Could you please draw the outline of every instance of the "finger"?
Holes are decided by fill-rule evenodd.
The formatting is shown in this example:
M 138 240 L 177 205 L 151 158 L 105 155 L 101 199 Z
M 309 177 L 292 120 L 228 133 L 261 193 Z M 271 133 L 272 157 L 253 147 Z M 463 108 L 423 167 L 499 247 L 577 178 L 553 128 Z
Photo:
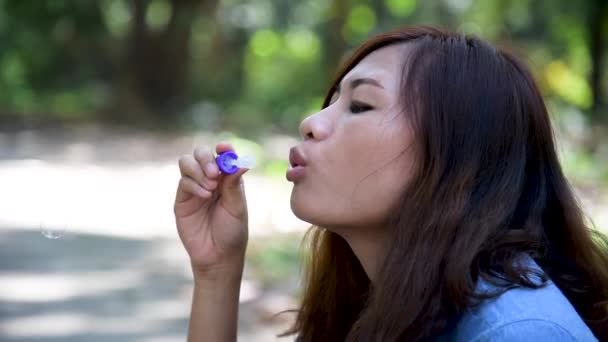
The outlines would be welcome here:
M 187 177 L 182 177 L 179 182 L 177 191 L 176 202 L 181 202 L 185 201 L 189 199 L 193 196 L 197 196 L 203 199 L 209 199 L 212 197 L 212 193 L 199 185 L 194 179 Z
M 242 175 L 250 170 L 246 168 L 240 168 L 233 174 L 226 174 L 222 175 L 222 179 L 221 183 L 222 191 L 231 191 L 236 190 L 243 187 L 243 180 Z
M 216 189 L 218 183 L 217 180 L 210 179 L 206 177 L 200 165 L 196 159 L 192 156 L 187 155 L 179 159 L 179 166 L 182 176 L 186 176 L 193 179 L 200 185 L 207 190 L 212 191 Z
M 220 154 L 227 151 L 234 151 L 234 147 L 230 143 L 226 142 L 221 142 L 216 145 L 216 153 L 219 154 Z
M 203 171 L 206 176 L 207 177 L 213 180 L 217 180 L 219 174 L 219 169 L 216 163 L 215 158 L 211 152 L 211 151 L 205 148 L 196 148 L 194 152 L 194 157 L 199 164 Z
M 246 200 L 244 192 L 244 184 L 242 175 L 249 170 L 245 168 L 240 168 L 235 174 L 223 174 L 219 185 L 222 196 L 220 197 L 221 205 L 235 217 L 241 217 L 246 211 Z

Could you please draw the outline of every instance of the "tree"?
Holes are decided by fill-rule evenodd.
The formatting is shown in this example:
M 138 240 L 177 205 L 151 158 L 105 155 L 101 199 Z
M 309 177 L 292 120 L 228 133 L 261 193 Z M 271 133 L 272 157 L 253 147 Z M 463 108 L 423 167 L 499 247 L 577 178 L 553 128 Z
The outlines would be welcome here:
M 172 0 L 165 2 L 170 6 L 166 9 L 170 14 L 168 21 L 164 27 L 151 27 L 147 15 L 152 1 L 146 0 L 132 0 L 133 17 L 130 34 L 127 43 L 128 51 L 123 71 L 125 78 L 127 89 L 136 99 L 140 100 L 140 109 L 152 115 L 159 121 L 164 122 L 168 121 L 174 111 L 182 110 L 189 98 L 189 80 L 191 51 L 190 46 L 192 28 L 195 18 L 204 12 L 212 14 L 217 4 L 217 0 Z
M 604 68 L 606 52 L 606 41 L 608 38 L 608 1 L 604 0 L 592 0 L 592 5 L 588 7 L 590 11 L 589 40 L 589 46 L 592 64 L 590 75 L 590 80 L 592 92 L 592 101 L 591 115 L 592 121 L 604 121 L 608 119 L 608 114 L 602 113 L 605 109 L 604 98 L 605 94 L 602 82 L 602 77 L 604 74 Z

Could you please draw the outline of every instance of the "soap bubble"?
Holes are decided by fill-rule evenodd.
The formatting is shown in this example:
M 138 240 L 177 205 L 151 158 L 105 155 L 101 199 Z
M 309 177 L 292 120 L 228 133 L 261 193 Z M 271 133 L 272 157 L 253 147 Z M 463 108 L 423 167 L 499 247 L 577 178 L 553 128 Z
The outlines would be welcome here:
M 60 230 L 48 229 L 42 228 L 41 230 L 41 234 L 47 238 L 50 239 L 58 239 L 64 236 L 65 234 L 65 230 Z
M 42 235 L 48 239 L 54 240 L 62 238 L 65 235 L 66 231 L 65 227 L 56 227 L 48 226 L 44 224 L 40 224 L 40 231 Z

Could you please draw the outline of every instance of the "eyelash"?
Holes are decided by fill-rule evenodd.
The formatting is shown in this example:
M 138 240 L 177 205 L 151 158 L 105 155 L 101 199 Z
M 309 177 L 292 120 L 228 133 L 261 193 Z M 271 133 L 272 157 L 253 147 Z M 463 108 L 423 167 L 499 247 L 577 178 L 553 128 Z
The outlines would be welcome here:
M 371 106 L 360 102 L 355 101 L 351 103 L 350 108 L 349 108 L 352 113 L 356 114 L 375 109 Z M 334 91 L 334 96 L 333 94 L 332 98 L 340 92 Z M 331 100 L 329 104 L 333 104 L 336 100 Z
M 350 111 L 354 114 L 356 114 L 364 112 L 373 109 L 373 107 L 369 105 L 358 102 L 352 102 L 350 106 Z

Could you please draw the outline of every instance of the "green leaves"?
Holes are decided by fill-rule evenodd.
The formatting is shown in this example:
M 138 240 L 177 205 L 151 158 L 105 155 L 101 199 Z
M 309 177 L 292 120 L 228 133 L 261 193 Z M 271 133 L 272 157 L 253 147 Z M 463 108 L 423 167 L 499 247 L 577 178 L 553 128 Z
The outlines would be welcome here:
M 180 123 L 186 126 L 193 110 L 199 103 L 213 103 L 217 108 L 214 120 L 196 117 L 196 122 L 221 122 L 237 129 L 257 126 L 295 132 L 302 117 L 319 110 L 322 97 L 340 59 L 346 53 L 374 33 L 410 24 L 436 24 L 466 33 L 475 33 L 495 43 L 505 43 L 529 60 L 548 98 L 567 105 L 573 105 L 587 113 L 592 110 L 592 98 L 606 98 L 606 71 L 601 76 L 599 94 L 595 94 L 590 79 L 599 64 L 590 47 L 590 3 L 480 0 L 447 1 L 379 0 L 306 0 L 295 2 L 280 0 L 189 0 L 186 7 L 176 0 L 115 0 L 93 1 L 69 0 L 2 0 L 0 4 L 0 112 L 12 112 L 27 117 L 27 113 L 42 111 L 49 119 L 68 120 L 86 120 L 104 116 L 113 120 L 129 117 L 135 122 Z M 191 19 L 170 29 L 171 17 L 180 14 Z M 599 27 L 608 27 L 608 19 L 604 18 Z M 141 113 L 127 116 L 121 113 Z

